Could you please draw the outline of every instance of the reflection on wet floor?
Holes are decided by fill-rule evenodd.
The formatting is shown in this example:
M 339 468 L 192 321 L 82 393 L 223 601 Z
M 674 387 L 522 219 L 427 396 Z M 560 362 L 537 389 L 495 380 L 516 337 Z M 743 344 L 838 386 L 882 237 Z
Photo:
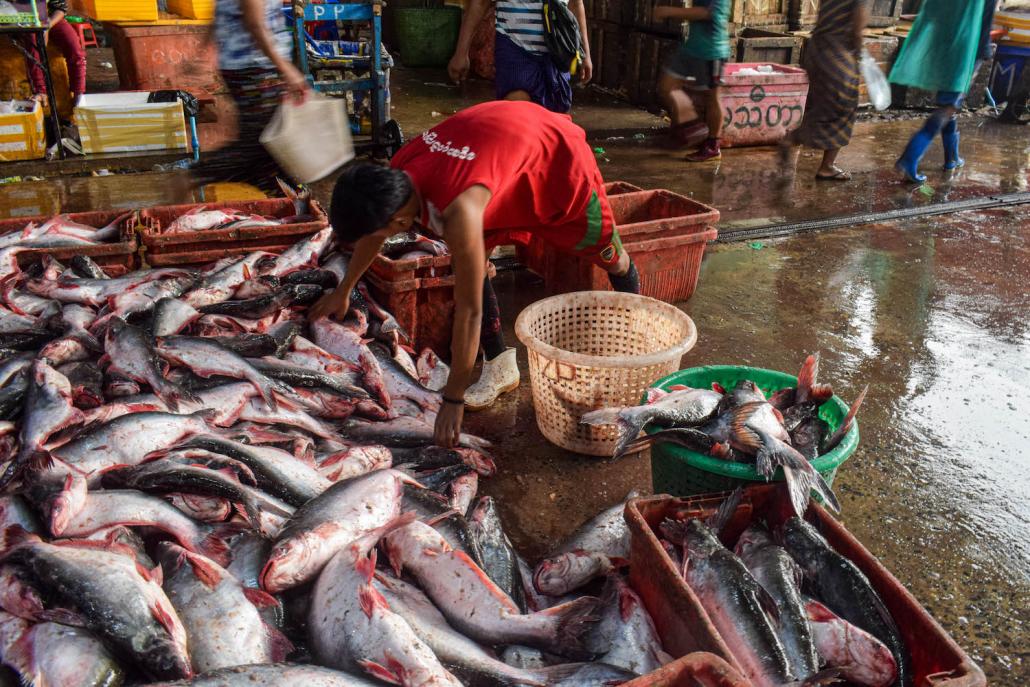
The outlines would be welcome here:
M 843 521 L 918 598 L 986 670 L 992 686 L 1025 686 L 1030 638 L 1026 609 L 1030 607 L 1030 432 L 1025 421 L 1030 370 L 1030 293 L 1024 284 L 1030 269 L 1030 204 L 1016 208 L 875 225 L 754 244 L 715 245 L 705 260 L 699 290 L 684 307 L 699 327 L 698 346 L 683 360 L 685 365 L 733 363 L 793 371 L 808 352 L 822 351 L 822 378 L 850 401 L 866 383 L 871 387 L 860 417 L 862 446 L 840 472 L 834 486 L 843 504 Z M 647 458 L 632 457 L 613 464 L 568 454 L 545 443 L 534 425 L 528 384 L 491 411 L 470 416 L 473 428 L 502 443 L 499 476 L 483 485 L 499 502 L 519 547 L 536 556 L 602 506 L 617 501 L 632 487 L 650 487 Z M 499 277 L 502 308 L 509 328 L 520 308 L 545 294 L 538 280 L 524 271 Z
M 915 120 L 858 123 L 851 145 L 842 152 L 838 164 L 855 175 L 851 182 L 815 181 L 820 152 L 803 148 L 794 173 L 780 171 L 774 147 L 724 150 L 720 163 L 691 164 L 685 161 L 685 152 L 664 150 L 661 139 L 634 140 L 625 138 L 595 142 L 606 150 L 600 167 L 607 180 L 631 180 L 645 188 L 667 188 L 716 207 L 722 212 L 721 230 L 759 225 L 826 218 L 929 205 L 990 195 L 1030 190 L 1030 132 L 1023 126 L 1001 124 L 977 118 L 962 119 L 962 146 L 968 166 L 949 176 L 941 170 L 942 154 L 939 146 L 933 146 L 922 164 L 929 181 L 919 188 L 902 180 L 892 167 L 912 132 L 921 124 Z

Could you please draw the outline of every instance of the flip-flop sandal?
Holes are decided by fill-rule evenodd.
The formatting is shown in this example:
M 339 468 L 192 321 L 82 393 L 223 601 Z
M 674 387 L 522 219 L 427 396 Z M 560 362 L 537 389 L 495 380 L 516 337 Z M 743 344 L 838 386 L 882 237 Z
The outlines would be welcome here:
M 838 170 L 832 175 L 826 175 L 816 174 L 814 178 L 818 181 L 848 181 L 852 180 L 852 174 L 845 170 Z

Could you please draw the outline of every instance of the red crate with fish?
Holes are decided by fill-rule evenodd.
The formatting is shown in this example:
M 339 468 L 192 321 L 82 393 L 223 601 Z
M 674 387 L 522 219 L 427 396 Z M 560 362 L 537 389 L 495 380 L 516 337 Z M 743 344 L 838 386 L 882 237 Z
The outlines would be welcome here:
M 717 529 L 720 544 L 711 546 L 729 552 L 735 543 L 749 570 L 760 564 L 749 558 L 771 543 L 773 531 L 808 583 L 804 590 L 826 596 L 802 601 L 820 657 L 835 649 L 850 654 L 851 665 L 837 668 L 846 680 L 850 670 L 865 669 L 864 684 L 893 684 L 891 666 L 907 675 L 904 684 L 938 687 L 985 687 L 984 673 L 895 577 L 848 530 L 817 503 L 811 503 L 802 521 L 794 516 L 783 485 L 763 485 L 742 490 L 738 502 L 718 512 L 731 496 L 713 494 L 687 499 L 660 496 L 631 500 L 624 513 L 632 536 L 630 581 L 645 603 L 666 649 L 675 654 L 685 640 L 693 645 L 698 628 L 715 629 L 718 643 L 731 651 L 733 665 L 760 686 L 765 668 L 755 656 L 754 644 L 744 641 L 738 629 L 748 624 L 738 621 L 729 626 L 718 618 L 721 611 L 713 599 L 703 600 L 694 588 L 700 577 L 689 583 L 683 573 L 705 570 L 713 553 L 686 562 L 673 560 L 679 553 L 676 542 L 669 541 L 685 529 L 698 536 L 706 533 L 712 543 Z M 857 597 L 864 593 L 872 599 L 866 607 L 851 608 L 834 589 L 839 586 Z M 756 525 L 764 521 L 769 529 L 764 539 Z M 691 551 L 704 551 L 704 545 L 691 540 Z M 847 577 L 840 585 L 822 576 Z M 779 600 L 772 598 L 781 615 L 785 614 Z M 853 645 L 840 644 L 840 637 L 849 637 Z M 861 627 L 864 612 L 871 627 Z M 860 654 L 865 664 L 854 661 Z
M 153 266 L 191 264 L 212 261 L 230 255 L 247 253 L 257 250 L 281 250 L 327 227 L 329 219 L 316 201 L 305 201 L 300 208 L 291 198 L 269 198 L 257 200 L 152 207 L 139 212 L 139 234 L 143 261 Z
M 441 355 L 449 357 L 454 311 L 454 275 L 418 278 L 402 281 L 385 280 L 370 271 L 365 277 L 374 298 L 387 310 L 392 313 L 410 337 L 410 345 L 416 352 L 429 348 Z M 496 269 L 491 263 L 488 267 L 488 276 L 492 278 L 496 273 Z
M 370 266 L 370 272 L 386 282 L 403 282 L 418 278 L 437 278 L 449 276 L 451 272 L 451 257 L 445 243 L 413 231 L 408 231 L 389 238 L 384 243 L 380 253 Z
M 92 258 L 114 277 L 137 268 L 137 240 L 133 233 L 134 213 L 114 210 L 62 214 L 51 217 L 47 216 L 24 217 L 0 220 L 0 251 L 10 249 L 20 265 L 26 265 L 46 254 L 62 262 L 78 255 Z

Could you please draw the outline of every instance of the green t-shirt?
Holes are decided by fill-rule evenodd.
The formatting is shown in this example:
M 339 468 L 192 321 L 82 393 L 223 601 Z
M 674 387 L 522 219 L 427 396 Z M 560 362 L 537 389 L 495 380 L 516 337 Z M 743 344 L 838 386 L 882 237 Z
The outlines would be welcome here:
M 697 7 L 708 6 L 711 11 L 711 19 L 703 21 L 691 22 L 688 36 L 683 47 L 684 53 L 692 57 L 705 60 L 727 60 L 730 56 L 727 25 L 730 9 L 730 0 L 694 0 L 692 6 Z

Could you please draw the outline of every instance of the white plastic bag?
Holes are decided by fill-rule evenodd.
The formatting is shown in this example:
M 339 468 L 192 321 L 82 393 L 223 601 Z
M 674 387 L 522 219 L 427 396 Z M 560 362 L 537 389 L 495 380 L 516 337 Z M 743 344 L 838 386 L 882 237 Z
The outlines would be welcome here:
M 881 111 L 887 109 L 891 103 L 891 89 L 887 78 L 869 53 L 863 49 L 859 62 L 859 66 L 862 77 L 866 84 L 871 103 L 875 109 Z
M 325 177 L 344 164 L 354 158 L 353 142 L 343 100 L 327 98 L 315 92 L 310 92 L 304 102 L 298 105 L 290 97 L 283 101 L 262 133 L 259 140 L 284 170 L 299 183 L 310 183 Z

